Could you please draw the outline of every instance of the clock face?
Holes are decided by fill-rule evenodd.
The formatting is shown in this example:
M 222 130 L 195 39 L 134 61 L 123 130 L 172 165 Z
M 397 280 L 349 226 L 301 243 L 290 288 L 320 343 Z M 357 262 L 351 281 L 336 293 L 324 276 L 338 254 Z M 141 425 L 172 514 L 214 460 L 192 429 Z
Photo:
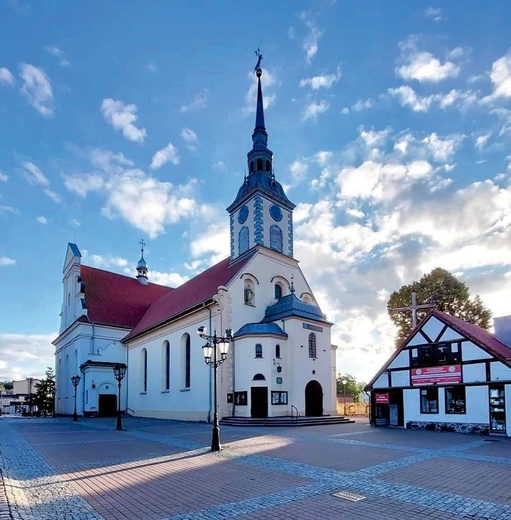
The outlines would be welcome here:
M 273 204 L 270 208 L 270 214 L 274 221 L 280 221 L 282 218 L 282 212 L 279 206 L 275 204 Z
M 247 206 L 244 206 L 239 210 L 238 221 L 241 225 L 242 224 L 247 220 L 248 214 L 249 212 Z

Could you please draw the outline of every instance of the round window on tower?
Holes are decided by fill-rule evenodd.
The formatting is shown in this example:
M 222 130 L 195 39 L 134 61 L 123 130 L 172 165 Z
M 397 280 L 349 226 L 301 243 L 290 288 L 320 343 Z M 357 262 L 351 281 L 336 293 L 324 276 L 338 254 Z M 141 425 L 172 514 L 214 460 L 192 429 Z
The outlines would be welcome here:
M 240 210 L 238 216 L 238 222 L 241 224 L 243 224 L 247 219 L 249 211 L 247 207 L 248 206 L 243 206 Z
M 270 214 L 274 221 L 280 221 L 282 218 L 282 212 L 279 206 L 275 204 L 273 204 L 270 208 Z

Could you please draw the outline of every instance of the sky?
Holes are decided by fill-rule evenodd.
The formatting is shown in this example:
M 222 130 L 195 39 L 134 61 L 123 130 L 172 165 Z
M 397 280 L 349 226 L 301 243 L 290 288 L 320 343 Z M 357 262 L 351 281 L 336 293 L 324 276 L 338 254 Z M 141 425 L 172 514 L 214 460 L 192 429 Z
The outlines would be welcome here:
M 386 312 L 388 295 L 439 266 L 454 274 L 498 316 L 511 315 L 511 154 L 511 38 L 509 34 L 510 2 L 344 1 L 242 2 L 230 1 L 110 1 L 0 0 L 0 381 L 41 376 L 54 362 L 52 341 L 58 334 L 62 296 L 62 269 L 68 241 L 78 244 L 84 264 L 134 276 L 142 238 L 151 281 L 175 287 L 229 255 L 228 208 L 243 180 L 255 117 L 255 49 L 261 49 L 266 123 L 277 178 L 296 207 L 294 213 L 295 255 L 323 312 L 332 323 L 332 343 L 337 345 L 337 370 L 367 383 L 392 353 L 396 331 Z

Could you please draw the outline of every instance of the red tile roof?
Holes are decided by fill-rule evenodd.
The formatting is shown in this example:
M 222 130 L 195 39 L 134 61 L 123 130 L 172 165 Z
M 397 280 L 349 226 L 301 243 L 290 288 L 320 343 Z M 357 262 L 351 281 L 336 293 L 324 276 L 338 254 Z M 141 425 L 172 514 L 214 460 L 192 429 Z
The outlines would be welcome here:
M 430 313 L 465 336 L 472 341 L 497 357 L 503 359 L 511 361 L 511 348 L 485 329 L 456 317 L 447 314 L 437 310 L 434 310 Z
M 175 289 L 151 283 L 143 285 L 136 279 L 87 266 L 81 265 L 81 278 L 85 285 L 85 302 L 88 312 L 88 319 L 94 323 L 133 329 L 151 304 L 165 295 L 172 293 Z
M 210 299 L 217 293 L 220 286 L 226 286 L 249 261 L 253 255 L 249 255 L 229 265 L 229 257 L 211 267 L 152 304 L 138 323 L 125 339 L 129 339 L 191 309 Z

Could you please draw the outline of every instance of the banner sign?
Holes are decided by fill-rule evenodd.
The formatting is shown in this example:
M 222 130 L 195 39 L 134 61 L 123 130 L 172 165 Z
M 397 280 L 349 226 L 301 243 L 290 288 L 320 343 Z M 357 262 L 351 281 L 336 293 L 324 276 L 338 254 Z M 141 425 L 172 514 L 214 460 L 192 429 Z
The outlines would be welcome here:
M 411 370 L 411 385 L 429 385 L 434 384 L 461 383 L 461 365 L 456 365 L 441 366 L 422 368 L 415 368 Z
M 389 394 L 387 393 L 383 394 L 375 394 L 375 400 L 376 404 L 388 404 L 389 402 Z

